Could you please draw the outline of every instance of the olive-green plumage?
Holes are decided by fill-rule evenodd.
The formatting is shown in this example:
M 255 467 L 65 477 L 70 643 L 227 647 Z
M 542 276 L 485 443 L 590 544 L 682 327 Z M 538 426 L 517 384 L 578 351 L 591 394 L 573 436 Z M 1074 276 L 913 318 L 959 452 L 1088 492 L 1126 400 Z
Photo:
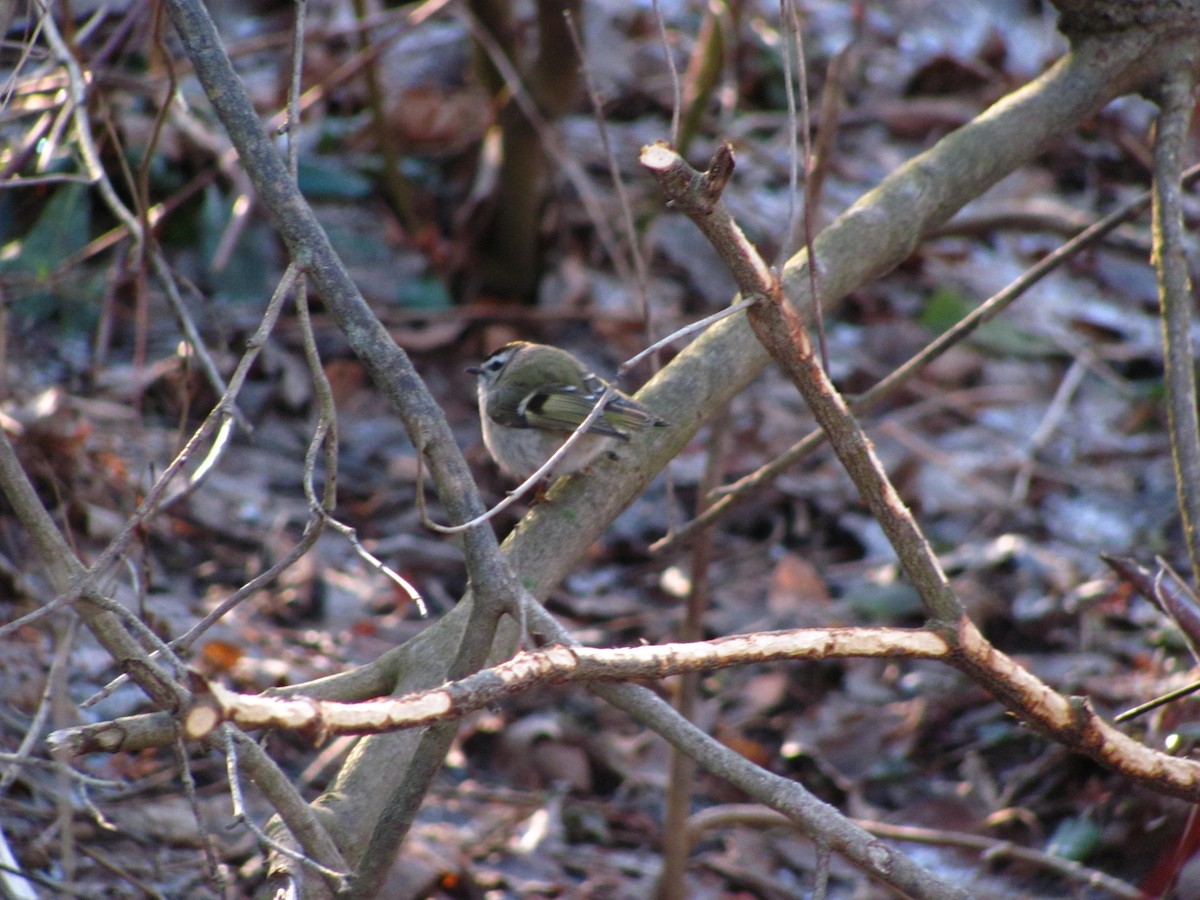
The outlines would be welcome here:
M 608 384 L 589 371 L 571 354 L 553 346 L 516 341 L 494 352 L 481 366 L 469 369 L 477 375 L 478 395 L 485 444 L 498 465 L 522 479 L 537 470 L 589 414 Z M 555 467 L 554 474 L 568 474 L 584 467 L 616 441 L 629 439 L 627 434 L 667 424 L 631 397 L 617 391 L 606 404 L 604 411 Z

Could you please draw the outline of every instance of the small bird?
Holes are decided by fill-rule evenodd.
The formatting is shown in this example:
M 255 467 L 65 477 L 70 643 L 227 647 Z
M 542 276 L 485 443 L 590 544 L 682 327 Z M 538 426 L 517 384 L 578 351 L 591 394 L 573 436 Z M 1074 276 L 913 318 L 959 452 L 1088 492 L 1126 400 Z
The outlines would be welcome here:
M 588 415 L 608 385 L 567 351 L 547 345 L 515 340 L 491 354 L 481 365 L 467 370 L 477 376 L 477 390 L 484 442 L 495 462 L 515 477 L 526 478 L 540 467 Z M 553 475 L 563 475 L 581 470 L 617 441 L 629 440 L 629 433 L 668 424 L 630 397 L 617 390 L 606 404 L 603 412 L 554 468 Z

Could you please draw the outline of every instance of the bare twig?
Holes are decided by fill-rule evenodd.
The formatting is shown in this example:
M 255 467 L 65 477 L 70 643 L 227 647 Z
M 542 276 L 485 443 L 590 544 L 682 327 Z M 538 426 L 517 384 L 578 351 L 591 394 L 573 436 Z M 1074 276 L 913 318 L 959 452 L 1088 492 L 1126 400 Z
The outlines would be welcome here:
M 881 465 L 870 442 L 817 359 L 800 316 L 783 301 L 779 283 L 733 221 L 720 198 L 720 192 L 729 176 L 723 169 L 732 167 L 731 151 L 718 152 L 706 173 L 695 172 L 675 153 L 660 144 L 643 150 L 643 162 L 659 179 L 670 201 L 687 214 L 709 239 L 734 276 L 742 295 L 765 298 L 746 312 L 757 335 L 804 396 L 866 504 L 890 540 L 904 570 L 920 594 L 930 617 L 948 627 L 962 619 L 963 611 L 929 545 Z
M 787 227 L 777 255 L 777 264 L 787 260 L 798 250 L 797 234 L 800 229 L 801 215 L 799 203 L 800 197 L 799 173 L 802 167 L 807 171 L 812 159 L 807 74 L 798 18 L 793 0 L 780 0 L 780 11 L 782 39 L 780 48 L 785 92 L 788 157 L 788 204 Z M 799 73 L 800 113 L 798 117 L 796 100 L 797 86 L 793 67 Z M 802 133 L 804 149 L 802 158 L 798 144 L 798 133 Z M 804 244 L 811 249 L 811 234 Z M 809 200 L 806 192 L 803 203 L 807 208 Z
M 593 107 L 593 116 L 609 168 L 610 179 L 617 196 L 635 277 L 633 287 L 643 319 L 647 341 L 653 341 L 653 322 L 648 293 L 649 276 L 634 220 L 632 208 L 616 156 L 612 148 L 604 113 L 602 99 L 593 78 L 577 26 L 569 11 L 564 11 L 566 24 L 580 62 L 589 98 Z
M 850 400 L 850 409 L 857 414 L 867 412 L 908 382 L 931 362 L 968 337 L 978 328 L 996 317 L 1037 283 L 1086 248 L 1100 241 L 1125 222 L 1137 216 L 1150 205 L 1151 195 L 1147 191 L 1086 228 L 1053 252 L 1048 254 L 1002 290 L 985 301 L 869 390 Z M 825 439 L 824 433 L 818 429 L 799 441 L 774 460 L 752 473 L 721 489 L 722 497 L 701 515 L 651 546 L 652 552 L 664 552 L 690 539 L 699 531 L 710 526 L 724 516 L 733 505 L 754 495 L 772 483 L 776 477 L 821 445 Z M 1185 173 L 1184 183 L 1189 185 L 1200 177 L 1200 166 L 1194 166 Z
M 747 250 L 735 225 L 710 221 L 715 217 L 728 217 L 718 200 L 708 196 L 711 174 L 694 172 L 680 158 L 666 159 L 663 145 L 656 145 L 652 169 L 660 178 L 669 197 L 692 218 L 705 234 L 732 241 L 726 248 L 717 248 L 721 256 L 739 261 L 736 273 L 741 291 L 769 298 L 748 310 L 751 327 L 779 365 L 787 372 L 827 433 L 833 449 L 895 551 L 903 571 L 919 593 L 933 628 L 956 647 L 951 661 L 1010 708 L 1055 739 L 1094 758 L 1131 778 L 1152 785 L 1158 790 L 1191 797 L 1198 785 L 1164 778 L 1158 762 L 1163 756 L 1118 732 L 1097 716 L 1086 700 L 1069 699 L 1052 690 L 1023 667 L 997 651 L 967 617 L 931 547 L 885 473 L 869 441 L 817 361 L 808 333 L 798 314 L 785 302 L 774 283 L 761 277 L 766 268 L 752 259 L 740 259 Z
M 755 303 L 758 299 L 744 299 L 735 302 L 729 306 L 719 311 L 680 328 L 641 351 L 620 366 L 617 374 L 621 375 L 640 364 L 644 359 L 661 349 L 687 336 L 703 330 L 726 318 L 743 311 Z
M 105 171 L 92 134 L 88 114 L 87 98 L 89 78 L 85 77 L 74 55 L 63 39 L 46 0 L 34 0 L 42 15 L 42 29 L 59 62 L 68 73 L 71 92 L 71 109 L 74 128 L 87 173 L 97 188 L 105 204 L 115 217 L 122 222 L 132 239 L 139 244 L 144 238 L 139 221 L 118 196 Z
M 661 45 L 671 81 L 673 96 L 671 126 L 670 134 L 672 144 L 676 147 L 680 146 L 680 120 L 683 103 L 681 82 L 671 46 L 664 17 L 658 0 L 652 0 L 652 7 Z
M 1190 56 L 1165 78 L 1160 95 L 1161 111 L 1155 148 L 1155 175 L 1153 188 L 1154 260 L 1158 279 L 1163 331 L 1165 377 L 1172 451 L 1175 464 L 1177 498 L 1193 573 L 1200 573 L 1200 414 L 1197 409 L 1196 378 L 1191 329 L 1193 299 L 1182 214 L 1182 151 L 1187 142 L 1193 106 L 1194 76 Z
M 682 119 L 677 126 L 673 124 L 671 134 L 672 145 L 686 156 L 699 131 L 716 93 L 724 111 L 728 111 L 736 101 L 737 90 L 718 91 L 722 77 L 726 74 L 727 64 L 732 54 L 727 52 L 727 47 L 734 45 L 731 5 L 723 0 L 708 0 L 683 78 L 682 102 L 683 106 Z M 675 105 L 679 106 L 680 99 L 676 98 Z
M 139 636 L 150 631 L 122 606 L 83 584 L 87 575 L 82 565 L 44 507 L 20 463 L 4 429 L 0 428 L 0 488 L 29 539 L 34 552 L 49 575 L 52 584 L 60 591 L 73 583 L 85 601 L 77 606 L 78 613 L 106 649 L 163 709 L 174 709 L 188 701 L 189 694 L 155 664 L 126 624 L 140 626 Z M 0 629 L 11 629 L 13 622 Z
M 244 825 L 265 845 L 275 851 L 312 868 L 326 878 L 336 891 L 344 887 L 349 875 L 349 869 L 339 850 L 327 832 L 316 820 L 311 809 L 285 775 L 260 747 L 232 725 L 224 724 L 221 736 L 226 758 L 227 777 L 233 802 L 234 820 Z M 240 783 L 239 750 L 255 759 L 255 782 L 290 828 L 291 834 L 304 849 L 302 853 L 273 839 L 257 826 L 247 812 Z
M 316 700 L 301 696 L 286 698 L 239 694 L 212 683 L 182 716 L 188 738 L 204 738 L 221 724 L 229 721 L 244 729 L 273 728 L 303 731 L 322 737 L 338 734 L 368 734 L 422 726 L 454 719 L 540 684 L 646 679 L 771 661 L 855 657 L 927 659 L 950 659 L 952 645 L 931 631 L 882 628 L 817 628 L 797 629 L 714 639 L 709 641 L 609 649 L 559 645 L 520 653 L 509 661 L 429 691 L 350 704 Z M 1197 767 L 1185 762 L 1180 771 Z
M 219 450 L 230 437 L 230 418 L 221 413 L 232 404 L 249 370 L 273 328 L 297 272 L 292 266 L 284 275 L 270 301 L 257 330 L 247 343 L 247 348 L 222 398 L 189 442 L 149 491 L 133 518 L 138 523 L 149 517 L 158 505 L 167 505 L 195 488 L 219 455 Z M 248 596 L 292 565 L 319 538 L 320 528 L 307 527 L 299 545 L 283 559 L 255 578 L 213 609 L 183 635 L 156 650 L 150 658 L 166 654 L 182 668 L 171 649 L 185 654 L 196 638 Z M 188 458 L 189 450 L 197 445 L 201 435 L 219 422 L 219 429 L 214 444 L 206 458 L 174 495 L 163 497 L 171 477 Z M 61 594 L 43 608 L 0 628 L 0 633 L 25 621 L 45 615 L 59 606 L 70 604 L 86 583 Z M 131 520 L 88 571 L 89 578 L 97 576 L 108 553 L 115 547 L 121 549 L 137 527 Z M 80 705 L 86 708 L 109 695 L 126 681 L 128 676 L 122 674 Z
M 1072 881 L 1107 891 L 1114 896 L 1137 900 L 1143 896 L 1135 887 L 1101 872 L 1060 856 L 1042 852 L 983 835 L 938 829 L 899 825 L 872 820 L 854 819 L 856 823 L 873 834 L 892 840 L 963 848 L 981 852 L 981 862 L 1007 858 L 1016 859 L 1047 869 Z M 741 826 L 758 828 L 793 827 L 785 817 L 756 805 L 742 804 L 725 804 L 700 811 L 690 818 L 688 824 L 689 844 L 694 844 L 714 829 Z
M 378 53 L 373 53 L 374 35 L 364 28 L 357 34 L 358 52 L 366 56 L 362 71 L 367 94 L 367 104 L 370 115 L 372 134 L 381 156 L 383 165 L 382 180 L 389 199 L 405 231 L 411 236 L 415 234 L 420 224 L 411 185 L 403 172 L 393 124 L 389 119 L 391 112 L 387 105 L 387 96 L 380 70 Z M 365 0 L 353 0 L 354 17 L 361 22 L 367 18 L 369 5 Z M 295 71 L 298 77 L 301 67 L 297 64 Z M 303 38 L 303 30 L 298 28 L 297 33 Z
M 474 39 L 478 41 L 510 90 L 522 113 L 536 131 L 543 148 L 554 160 L 576 191 L 597 233 L 597 237 L 621 279 L 626 283 L 635 283 L 636 279 L 629 269 L 615 232 L 603 212 L 603 206 L 579 162 L 562 148 L 560 140 L 541 114 L 526 88 L 520 75 L 495 39 L 475 17 L 464 11 L 462 13 Z
M 202 371 L 216 394 L 220 396 L 227 392 L 228 386 L 219 371 L 177 288 L 172 271 L 156 242 L 150 254 L 150 259 L 164 292 L 188 343 L 198 360 Z M 230 404 L 230 414 L 238 425 L 247 431 L 251 430 L 251 425 L 235 402 Z M 146 214 L 147 221 L 153 220 L 155 207 L 151 207 Z M 193 476 L 193 481 L 198 482 L 203 476 Z
M 796 195 L 795 173 L 798 167 L 795 144 L 795 134 L 798 127 L 803 136 L 804 193 L 801 214 L 803 243 L 809 263 L 807 270 L 812 311 L 809 320 L 816 333 L 820 360 L 827 373 L 829 368 L 822 299 L 818 279 L 818 260 L 813 248 L 816 212 L 819 208 L 819 192 L 815 189 L 818 179 L 814 171 L 815 162 L 811 137 L 812 126 L 808 93 L 807 67 L 799 19 L 795 0 L 781 0 L 781 14 L 788 39 L 783 49 L 786 60 L 792 56 L 791 45 L 795 47 L 796 64 L 799 75 L 800 109 L 800 121 L 795 121 L 794 101 L 789 101 L 789 145 L 792 158 L 789 178 L 793 199 Z M 795 214 L 789 208 L 789 226 L 784 259 L 790 257 L 795 246 Z M 791 88 L 790 72 L 787 85 Z
M 356 529 L 342 522 L 332 514 L 337 502 L 338 454 L 339 444 L 337 418 L 332 389 L 320 360 L 307 299 L 307 291 L 303 280 L 297 289 L 296 304 L 305 356 L 313 382 L 318 409 L 318 423 L 305 455 L 303 487 L 312 513 L 344 537 L 359 556 L 372 568 L 391 580 L 408 596 L 423 617 L 429 614 L 422 596 L 412 584 L 366 549 L 358 538 Z M 317 498 L 314 485 L 317 452 L 323 446 L 325 450 L 325 481 L 322 499 Z
M 983 836 L 945 830 L 901 825 L 860 819 L 856 821 L 873 834 L 892 840 L 960 847 L 982 851 L 982 860 L 988 862 L 998 859 L 1016 859 L 1051 871 L 1071 881 L 1110 892 L 1113 896 L 1141 900 L 1145 895 L 1134 886 L 1111 876 L 1099 870 L 1087 867 L 1074 860 L 1056 854 L 1043 852 Z
M 0 796 L 4 795 L 13 784 L 20 771 L 22 761 L 29 758 L 35 746 L 41 742 L 45 725 L 49 718 L 54 692 L 65 690 L 63 676 L 67 669 L 78 631 L 79 618 L 71 617 L 64 627 L 60 628 L 54 654 L 35 713 L 15 753 L 12 766 L 0 778 Z
M 228 388 L 205 420 L 146 493 L 141 503 L 119 532 L 85 572 L 73 581 L 70 587 L 41 608 L 19 619 L 0 627 L 0 636 L 72 603 L 115 563 L 141 527 L 169 498 L 167 492 L 176 476 L 196 452 L 203 441 L 230 415 L 229 410 L 277 318 L 280 306 L 297 272 L 292 267 L 284 276 L 268 306 L 258 330 L 248 343 L 246 351 L 230 379 Z
M 422 450 L 440 497 L 456 522 L 474 518 L 483 506 L 442 412 L 406 356 L 391 339 L 351 281 L 312 212 L 288 176 L 286 167 L 264 133 L 262 124 L 232 66 L 213 23 L 203 5 L 193 0 L 167 0 L 166 6 L 198 76 L 253 183 L 259 204 L 278 230 L 293 259 L 306 273 L 370 374 L 392 402 L 415 445 Z M 359 816 L 353 826 L 360 832 L 384 824 L 365 856 L 384 866 L 394 857 L 396 843 L 443 757 L 451 735 L 430 733 L 415 752 L 398 761 L 394 750 L 389 756 L 390 771 L 371 775 L 377 810 L 391 808 L 388 823 L 347 810 L 346 797 L 329 797 L 325 809 L 334 820 Z M 451 670 L 463 674 L 479 666 L 493 643 L 496 624 L 505 609 L 512 608 L 516 583 L 503 565 L 492 529 L 480 526 L 463 534 L 462 543 L 470 581 L 477 594 L 474 602 L 465 606 L 457 652 L 452 645 L 442 649 L 439 666 L 454 658 Z M 368 742 L 360 746 L 354 764 L 369 758 L 387 743 Z
M 196 825 L 208 871 L 208 876 L 223 894 L 225 886 L 225 877 L 218 862 L 208 826 L 201 810 L 194 777 L 191 771 L 188 751 L 183 739 L 183 733 L 176 722 L 176 739 L 173 745 L 179 769 L 181 783 Z
M 662 900 L 681 900 L 685 895 L 684 875 L 690 848 L 685 842 L 686 822 L 691 807 L 695 762 L 689 756 L 672 747 L 670 760 L 663 827 L 664 840 L 662 869 L 657 882 L 657 896 Z M 692 546 L 690 579 L 685 616 L 679 635 L 681 643 L 702 640 L 711 593 L 710 572 L 714 543 L 710 531 Z M 697 504 L 699 513 L 709 501 L 710 492 L 722 479 L 732 433 L 728 426 L 729 416 L 727 409 L 713 420 L 709 432 L 705 469 L 699 486 Z M 685 673 L 676 683 L 675 707 L 684 718 L 692 721 L 700 682 L 699 673 Z
M 1009 494 L 1009 502 L 1015 506 L 1025 502 L 1034 473 L 1037 453 L 1050 439 L 1059 426 L 1088 370 L 1087 362 L 1077 357 L 1064 375 L 1037 427 L 1026 443 L 1025 451 L 1027 458 L 1017 473 Z

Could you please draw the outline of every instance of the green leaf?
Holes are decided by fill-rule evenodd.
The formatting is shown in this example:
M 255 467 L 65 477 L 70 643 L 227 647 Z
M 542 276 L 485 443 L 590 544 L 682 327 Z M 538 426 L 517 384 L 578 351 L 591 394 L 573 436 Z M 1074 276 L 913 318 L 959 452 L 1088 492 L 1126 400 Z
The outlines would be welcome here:
M 357 200 L 370 195 L 374 189 L 370 179 L 349 168 L 343 162 L 318 157 L 300 162 L 298 168 L 298 183 L 301 190 L 306 196 L 336 199 Z
M 920 325 L 936 334 L 941 334 L 955 325 L 971 311 L 972 307 L 966 297 L 954 291 L 944 288 L 939 288 L 930 296 L 918 320 Z
M 971 343 L 998 356 L 1035 358 L 1061 354 L 1061 349 L 1048 339 L 1001 319 L 995 319 L 977 327 L 969 339 Z M 941 334 L 955 325 L 975 308 L 968 299 L 953 290 L 943 288 L 935 291 L 930 297 L 918 321 L 924 327 L 937 334 Z
M 862 620 L 872 622 L 890 622 L 920 615 L 923 609 L 919 595 L 913 587 L 906 582 L 896 581 L 884 584 L 864 583 L 857 586 L 847 597 L 851 610 Z
M 450 309 L 453 305 L 453 301 L 442 280 L 434 277 L 406 279 L 400 286 L 398 292 L 398 299 L 401 305 L 407 308 L 429 311 L 438 311 Z
M 1087 817 L 1066 818 L 1060 822 L 1050 839 L 1046 849 L 1048 854 L 1079 862 L 1085 861 L 1097 848 L 1100 840 L 1100 828 Z
M 91 205 L 88 185 L 72 182 L 64 184 L 53 193 L 37 220 L 24 235 L 0 249 L 0 270 L 27 273 L 39 279 L 46 279 L 59 264 L 85 246 L 90 239 L 91 219 Z
M 252 301 L 264 298 L 270 291 L 269 277 L 279 267 L 273 236 L 260 220 L 254 219 L 245 225 L 224 269 L 209 273 L 209 284 L 213 292 L 227 299 Z M 201 246 L 205 260 L 211 261 L 230 220 L 230 202 L 227 196 L 215 186 L 211 186 L 205 190 L 201 222 Z

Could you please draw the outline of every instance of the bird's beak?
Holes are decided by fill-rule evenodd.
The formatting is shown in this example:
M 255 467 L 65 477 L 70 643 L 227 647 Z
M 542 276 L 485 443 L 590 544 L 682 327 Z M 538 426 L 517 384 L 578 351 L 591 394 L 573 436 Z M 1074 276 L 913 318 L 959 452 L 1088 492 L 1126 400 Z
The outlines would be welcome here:
M 465 370 L 466 372 L 474 375 L 478 375 L 481 370 L 478 366 L 468 366 Z

